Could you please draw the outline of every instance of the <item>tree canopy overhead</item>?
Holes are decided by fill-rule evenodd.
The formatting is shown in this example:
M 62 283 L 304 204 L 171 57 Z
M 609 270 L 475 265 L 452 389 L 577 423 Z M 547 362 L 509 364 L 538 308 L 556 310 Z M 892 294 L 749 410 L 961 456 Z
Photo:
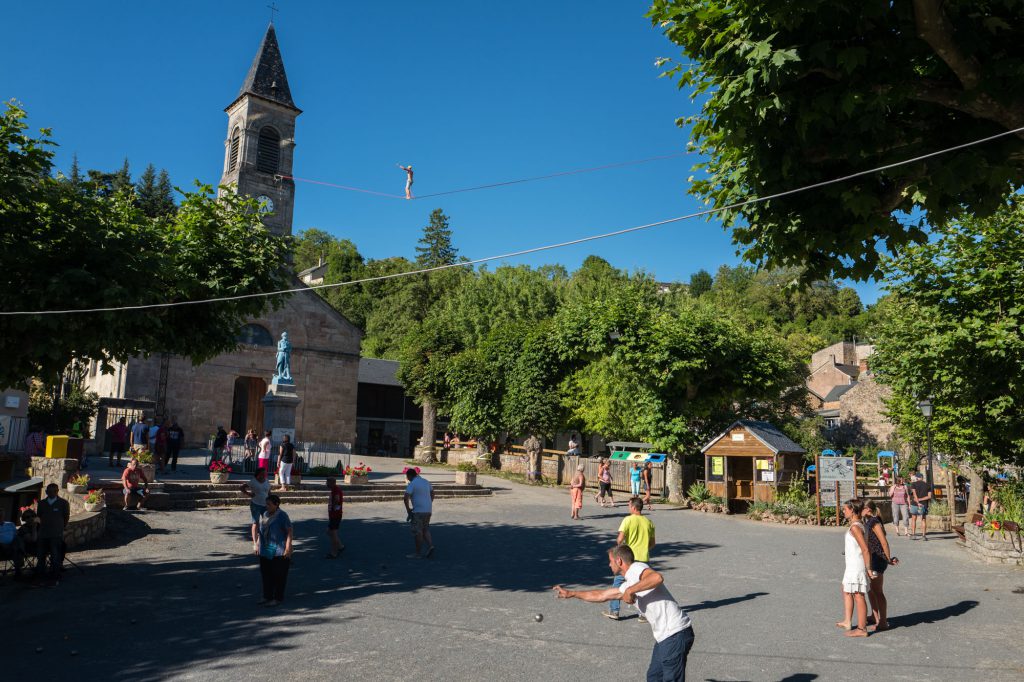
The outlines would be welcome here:
M 139 208 L 133 187 L 127 181 L 109 195 L 54 176 L 49 130 L 36 139 L 26 133 L 25 112 L 11 103 L 0 118 L 0 276 L 4 311 L 18 311 L 117 307 L 194 300 L 283 289 L 287 282 L 280 264 L 288 244 L 262 227 L 255 200 L 230 194 L 218 199 L 208 186 L 186 195 L 174 214 L 151 219 Z M 105 362 L 156 352 L 178 353 L 198 362 L 235 347 L 237 330 L 247 318 L 261 313 L 269 299 L 255 298 L 238 301 L 147 310 L 0 317 L 0 387 L 18 385 L 33 376 L 53 377 L 75 359 L 89 358 Z
M 1015 1 L 959 2 L 916 0 L 837 3 L 826 0 L 654 0 L 648 17 L 685 54 L 683 61 L 663 60 L 664 73 L 704 102 L 700 114 L 678 121 L 689 128 L 693 146 L 707 157 L 690 191 L 719 207 L 893 163 L 1024 126 L 1024 4 Z M 1024 181 L 1024 137 L 1020 134 L 836 184 L 719 213 L 750 261 L 775 266 L 803 266 L 807 282 L 830 275 L 864 278 L 876 274 L 881 250 L 895 251 L 925 240 L 923 221 L 938 225 L 966 211 L 988 216 Z

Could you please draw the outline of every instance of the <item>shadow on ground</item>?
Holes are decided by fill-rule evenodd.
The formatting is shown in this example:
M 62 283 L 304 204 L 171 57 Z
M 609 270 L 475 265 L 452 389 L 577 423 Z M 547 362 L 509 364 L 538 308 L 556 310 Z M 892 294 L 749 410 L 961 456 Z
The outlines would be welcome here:
M 581 526 L 531 526 L 508 523 L 441 524 L 433 528 L 436 553 L 431 560 L 405 558 L 414 548 L 408 523 L 376 516 L 342 523 L 341 536 L 347 548 L 338 560 L 326 560 L 325 521 L 305 520 L 295 522 L 297 543 L 284 604 L 274 609 L 259 607 L 260 583 L 257 559 L 248 554 L 248 523 L 212 525 L 209 530 L 213 540 L 200 546 L 186 546 L 187 536 L 176 531 L 150 529 L 144 518 L 120 512 L 105 548 L 116 548 L 148 534 L 168 534 L 156 552 L 168 560 L 90 563 L 75 556 L 85 573 L 68 571 L 56 589 L 33 589 L 0 584 L 7 622 L 5 647 L 25 654 L 14 657 L 15 680 L 37 673 L 44 657 L 75 655 L 76 670 L 102 666 L 108 679 L 161 679 L 203 668 L 234 668 L 258 651 L 290 652 L 321 634 L 326 623 L 350 622 L 358 628 L 360 615 L 345 608 L 378 594 L 457 588 L 480 588 L 510 592 L 544 592 L 556 583 L 602 586 L 610 582 L 604 550 L 611 546 L 608 533 Z M 656 546 L 657 559 L 676 558 L 716 548 L 716 543 L 669 542 Z M 694 607 L 709 608 L 754 598 L 753 594 Z M 30 652 L 42 645 L 38 658 Z

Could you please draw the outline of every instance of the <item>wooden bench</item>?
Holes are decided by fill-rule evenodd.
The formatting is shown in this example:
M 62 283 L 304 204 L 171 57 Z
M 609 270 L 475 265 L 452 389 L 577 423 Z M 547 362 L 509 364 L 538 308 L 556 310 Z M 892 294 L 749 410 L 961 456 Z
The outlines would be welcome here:
M 965 524 L 961 524 L 952 526 L 952 530 L 956 533 L 960 541 L 966 541 L 965 532 Z M 983 519 L 983 515 L 979 513 L 972 513 L 965 522 L 967 524 L 973 524 Z

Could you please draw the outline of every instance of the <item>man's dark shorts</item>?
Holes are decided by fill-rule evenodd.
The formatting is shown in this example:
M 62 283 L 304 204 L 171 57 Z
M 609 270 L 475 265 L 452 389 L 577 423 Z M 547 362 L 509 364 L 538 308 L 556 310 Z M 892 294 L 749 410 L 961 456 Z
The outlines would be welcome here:
M 646 678 L 650 682 L 681 682 L 685 680 L 685 673 L 687 657 L 694 643 L 694 635 L 692 627 L 687 628 L 672 635 L 661 642 L 656 642 L 652 655 Z
M 126 451 L 126 443 L 112 443 L 110 452 L 112 456 L 116 454 L 124 454 Z
M 429 524 L 431 516 L 431 513 L 416 513 L 415 511 L 412 515 L 412 520 L 411 527 L 413 535 L 417 535 L 421 534 L 429 529 Z
M 328 522 L 328 530 L 337 530 L 340 528 L 340 524 L 343 517 L 332 518 L 334 517 L 329 517 Z
M 923 518 L 928 516 L 928 504 L 926 503 L 916 505 L 911 505 L 909 511 L 911 516 L 919 516 Z

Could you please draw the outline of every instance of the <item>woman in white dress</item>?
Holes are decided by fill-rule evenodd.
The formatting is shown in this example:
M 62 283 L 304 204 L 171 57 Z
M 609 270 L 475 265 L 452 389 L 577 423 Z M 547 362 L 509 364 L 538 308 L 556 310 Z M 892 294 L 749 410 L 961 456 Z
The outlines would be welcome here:
M 837 626 L 846 630 L 846 636 L 855 637 L 867 637 L 867 605 L 866 596 L 870 589 L 870 577 L 875 577 L 871 567 L 870 551 L 867 544 L 864 526 L 860 518 L 863 510 L 863 501 L 852 499 L 843 504 L 843 513 L 850 526 L 845 535 L 845 570 L 841 586 L 844 604 L 844 620 L 837 622 Z M 853 627 L 852 622 L 854 609 L 856 609 L 857 627 Z

